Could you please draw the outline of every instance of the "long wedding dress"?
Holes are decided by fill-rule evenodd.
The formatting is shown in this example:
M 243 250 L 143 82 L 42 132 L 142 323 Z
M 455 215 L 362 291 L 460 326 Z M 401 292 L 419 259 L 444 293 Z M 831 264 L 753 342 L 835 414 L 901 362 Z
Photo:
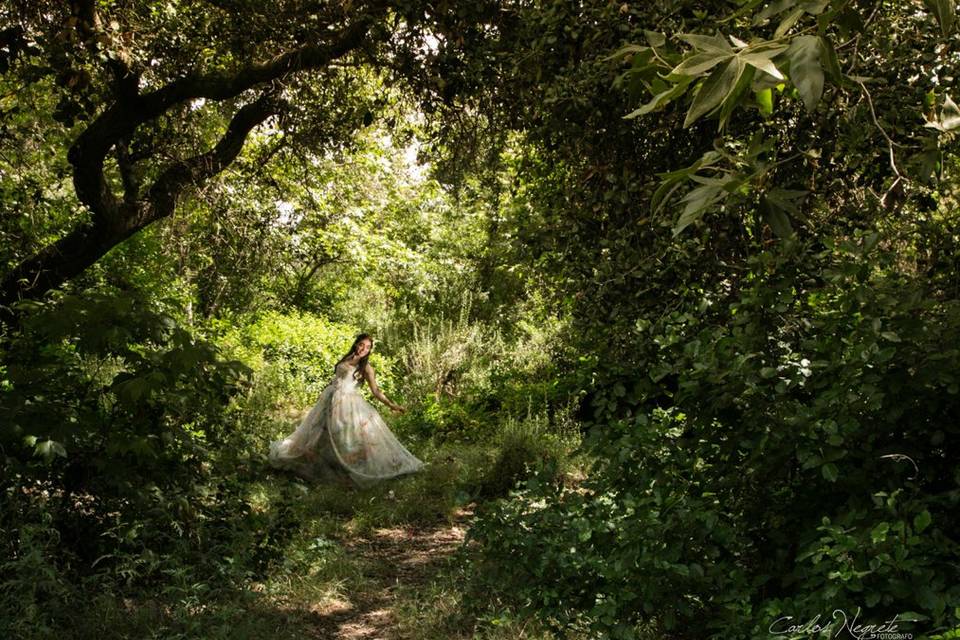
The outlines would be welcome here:
M 309 479 L 323 481 L 351 480 L 359 486 L 368 486 L 380 481 L 416 472 L 423 467 L 423 463 L 411 453 L 397 440 L 375 408 L 360 395 L 358 383 L 353 376 L 356 366 L 341 362 L 336 367 L 335 377 L 323 390 L 318 401 L 292 434 L 281 440 L 271 443 L 268 459 L 272 466 L 291 470 Z

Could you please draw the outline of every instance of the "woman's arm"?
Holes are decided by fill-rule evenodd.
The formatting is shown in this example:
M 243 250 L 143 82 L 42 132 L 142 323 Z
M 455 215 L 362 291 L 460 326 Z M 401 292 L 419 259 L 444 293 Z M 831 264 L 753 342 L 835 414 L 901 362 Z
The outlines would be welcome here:
M 372 366 L 368 363 L 364 369 L 363 374 L 369 385 L 372 395 L 389 407 L 394 411 L 402 413 L 407 409 L 393 402 L 385 396 L 385 395 L 379 388 L 376 382 L 375 374 Z

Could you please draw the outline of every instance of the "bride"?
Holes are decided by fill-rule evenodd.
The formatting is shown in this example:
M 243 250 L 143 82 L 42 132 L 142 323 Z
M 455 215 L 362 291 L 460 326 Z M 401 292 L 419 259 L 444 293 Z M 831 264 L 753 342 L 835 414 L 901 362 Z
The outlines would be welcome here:
M 360 386 L 367 381 L 373 396 L 395 411 L 402 413 L 406 409 L 388 399 L 377 385 L 373 369 L 367 362 L 374 343 L 368 334 L 359 334 L 349 352 L 334 367 L 334 378 L 323 390 L 317 402 L 293 433 L 283 439 L 271 443 L 268 459 L 273 467 L 292 470 L 309 479 L 324 481 L 350 481 L 360 486 L 369 486 L 379 481 L 412 473 L 421 469 L 424 465 L 398 441 L 376 410 L 359 393 Z

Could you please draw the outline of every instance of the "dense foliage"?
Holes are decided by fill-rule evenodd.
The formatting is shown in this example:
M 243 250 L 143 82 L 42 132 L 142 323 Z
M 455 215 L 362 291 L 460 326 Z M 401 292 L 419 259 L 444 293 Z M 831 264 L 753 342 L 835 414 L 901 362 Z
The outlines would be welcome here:
M 495 97 L 521 112 L 519 158 L 507 156 L 502 171 L 516 180 L 505 238 L 516 260 L 548 276 L 553 300 L 569 307 L 585 366 L 580 378 L 590 391 L 581 413 L 599 461 L 580 491 L 532 489 L 491 510 L 473 532 L 486 554 L 477 567 L 480 582 L 564 628 L 630 638 L 645 629 L 685 636 L 760 637 L 783 616 L 804 622 L 839 608 L 864 620 L 915 619 L 914 632 L 953 628 L 957 615 L 956 470 L 949 455 L 957 412 L 956 177 L 956 112 L 952 68 L 957 56 L 952 4 L 935 2 L 927 12 L 907 3 L 804 2 L 745 3 L 728 11 L 687 4 L 546 3 L 521 12 L 514 32 L 489 46 L 510 52 Z
M 347 562 L 338 545 L 372 523 L 442 519 L 472 501 L 478 514 L 463 552 L 463 633 L 520 635 L 530 614 L 559 636 L 770 638 L 771 629 L 843 612 L 867 625 L 898 619 L 901 632 L 948 637 L 960 622 L 959 476 L 952 452 L 960 433 L 960 318 L 957 65 L 960 51 L 952 1 L 855 0 L 384 2 L 164 2 L 14 2 L 0 10 L 0 538 L 0 634 L 50 638 L 69 628 L 88 638 L 114 627 L 131 636 L 186 637 L 303 636 L 277 613 L 309 579 L 343 583 Z M 377 337 L 372 361 L 384 392 L 410 409 L 390 423 L 432 467 L 411 485 L 329 498 L 265 467 L 264 452 L 316 398 L 352 337 L 363 329 Z

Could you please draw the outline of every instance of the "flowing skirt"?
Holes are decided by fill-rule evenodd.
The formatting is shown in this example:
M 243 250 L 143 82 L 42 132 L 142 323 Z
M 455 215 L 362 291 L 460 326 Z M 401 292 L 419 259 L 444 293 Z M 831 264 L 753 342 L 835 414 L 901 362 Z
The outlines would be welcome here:
M 269 462 L 273 467 L 291 470 L 308 479 L 319 481 L 351 481 L 361 487 L 372 485 L 380 481 L 413 473 L 421 469 L 424 465 L 398 441 L 377 411 L 352 386 L 333 383 L 324 389 L 318 401 L 291 435 L 270 445 Z

